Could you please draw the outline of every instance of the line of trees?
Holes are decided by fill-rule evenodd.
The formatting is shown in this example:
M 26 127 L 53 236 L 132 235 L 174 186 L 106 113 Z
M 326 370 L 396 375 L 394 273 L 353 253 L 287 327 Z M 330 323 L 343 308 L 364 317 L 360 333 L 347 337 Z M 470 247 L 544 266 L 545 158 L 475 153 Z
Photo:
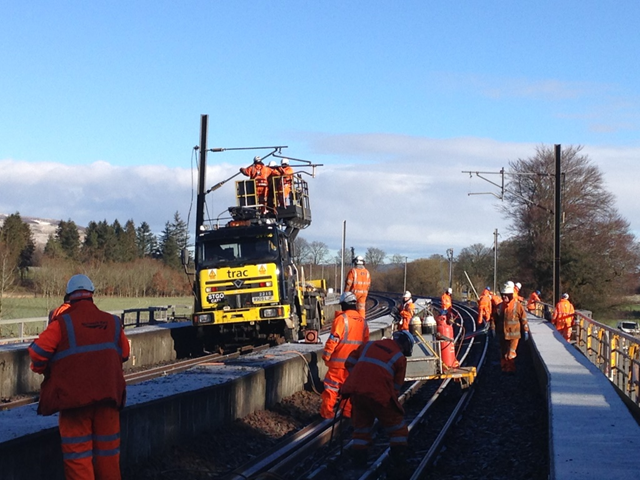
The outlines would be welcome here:
M 133 220 L 128 220 L 123 227 L 117 219 L 110 225 L 106 220 L 97 222 L 91 221 L 82 233 L 72 219 L 59 222 L 55 234 L 50 235 L 42 251 L 37 251 L 31 230 L 18 213 L 9 215 L 0 229 L 0 319 L 2 314 L 2 301 L 9 291 L 21 288 L 35 294 L 62 298 L 68 278 L 76 273 L 85 273 L 93 280 L 101 295 L 132 296 L 173 296 L 190 294 L 190 284 L 182 269 L 180 253 L 189 241 L 188 227 L 177 211 L 172 221 L 167 221 L 161 234 L 158 238 L 144 221 L 137 228 Z

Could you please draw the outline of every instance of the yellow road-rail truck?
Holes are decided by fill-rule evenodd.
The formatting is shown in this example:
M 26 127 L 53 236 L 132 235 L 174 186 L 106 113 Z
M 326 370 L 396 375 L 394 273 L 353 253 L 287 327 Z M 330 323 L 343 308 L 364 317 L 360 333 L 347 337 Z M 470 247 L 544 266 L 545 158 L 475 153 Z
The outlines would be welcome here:
M 314 343 L 324 320 L 323 310 L 326 288 L 325 280 L 305 280 L 303 270 L 295 262 L 294 241 L 299 231 L 312 223 L 307 182 L 297 173 L 289 177 L 272 176 L 269 180 L 269 198 L 258 197 L 255 181 L 250 179 L 236 182 L 236 205 L 229 208 L 229 218 L 223 221 L 205 219 L 205 196 L 227 181 L 223 181 L 205 192 L 206 140 L 206 115 L 202 116 L 197 216 L 194 259 L 195 273 L 193 288 L 194 302 L 193 324 L 210 347 L 255 340 L 267 340 L 273 343 L 303 339 Z M 279 157 L 282 147 L 267 147 L 274 149 L 269 155 Z

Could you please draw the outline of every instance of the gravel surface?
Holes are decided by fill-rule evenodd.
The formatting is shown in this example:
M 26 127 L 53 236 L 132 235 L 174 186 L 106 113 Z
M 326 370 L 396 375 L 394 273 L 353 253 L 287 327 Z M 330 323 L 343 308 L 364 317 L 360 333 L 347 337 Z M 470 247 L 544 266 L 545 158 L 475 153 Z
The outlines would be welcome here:
M 495 339 L 491 343 L 485 364 L 476 381 L 474 396 L 462 419 L 446 439 L 445 447 L 432 470 L 434 479 L 489 479 L 493 480 L 510 479 L 547 479 L 549 470 L 548 447 L 548 424 L 545 399 L 539 385 L 533 365 L 528 343 L 520 342 L 515 374 L 501 373 L 499 350 Z
M 148 480 L 194 480 L 219 478 L 267 450 L 290 434 L 295 432 L 319 418 L 319 411 L 321 400 L 318 394 L 304 391 L 284 400 L 271 410 L 256 412 L 224 428 L 202 435 L 183 445 L 174 447 L 146 462 L 134 465 L 122 471 L 123 479 Z
M 485 365 L 476 380 L 474 396 L 463 417 L 446 439 L 445 446 L 432 470 L 432 479 L 546 479 L 548 475 L 547 417 L 545 403 L 535 375 L 528 344 L 521 344 L 516 362 L 518 371 L 514 374 L 504 374 L 500 372 L 499 352 L 495 341 L 492 341 Z M 142 464 L 135 465 L 123 471 L 123 479 L 150 480 L 194 480 L 219 478 L 273 446 L 285 437 L 319 418 L 320 396 L 311 392 L 301 392 L 284 400 L 273 409 L 255 413 L 225 428 L 202 435 L 183 445 L 173 448 Z

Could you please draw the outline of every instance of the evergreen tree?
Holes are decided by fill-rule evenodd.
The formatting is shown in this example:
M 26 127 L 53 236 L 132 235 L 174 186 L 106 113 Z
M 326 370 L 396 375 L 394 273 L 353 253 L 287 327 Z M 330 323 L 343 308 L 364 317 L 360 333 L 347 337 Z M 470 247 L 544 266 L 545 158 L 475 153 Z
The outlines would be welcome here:
M 8 216 L 0 230 L 0 240 L 4 244 L 7 266 L 20 272 L 20 278 L 23 280 L 28 267 L 32 265 L 35 249 L 35 245 L 30 227 L 23 221 L 18 212 Z
M 80 249 L 80 239 L 77 225 L 70 219 L 67 221 L 60 221 L 56 231 L 56 237 L 59 242 L 63 252 L 68 259 L 77 260 Z
M 139 257 L 152 257 L 157 250 L 158 241 L 155 235 L 152 233 L 148 223 L 143 221 L 137 229 L 136 234 L 137 251 Z

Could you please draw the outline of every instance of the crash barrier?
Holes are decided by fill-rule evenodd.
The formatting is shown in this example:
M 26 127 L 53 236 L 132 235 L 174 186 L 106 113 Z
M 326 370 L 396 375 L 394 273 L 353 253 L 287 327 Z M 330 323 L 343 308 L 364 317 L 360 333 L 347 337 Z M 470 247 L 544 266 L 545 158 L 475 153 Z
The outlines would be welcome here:
M 640 339 L 609 326 L 596 322 L 591 318 L 580 313 L 576 313 L 575 324 L 575 345 L 592 363 L 604 373 L 614 385 L 635 407 L 640 408 Z
M 176 310 L 186 310 L 191 311 L 192 306 L 184 305 L 169 305 L 167 306 L 153 306 L 137 308 L 125 309 L 120 316 L 124 327 L 138 327 L 142 325 L 155 325 L 159 323 L 163 323 L 177 321 L 183 319 L 188 319 L 189 315 L 177 315 Z
M 14 319 L 0 320 L 0 345 L 5 344 L 24 342 L 37 338 L 39 334 L 46 328 L 48 321 L 48 317 L 35 317 L 37 318 Z

